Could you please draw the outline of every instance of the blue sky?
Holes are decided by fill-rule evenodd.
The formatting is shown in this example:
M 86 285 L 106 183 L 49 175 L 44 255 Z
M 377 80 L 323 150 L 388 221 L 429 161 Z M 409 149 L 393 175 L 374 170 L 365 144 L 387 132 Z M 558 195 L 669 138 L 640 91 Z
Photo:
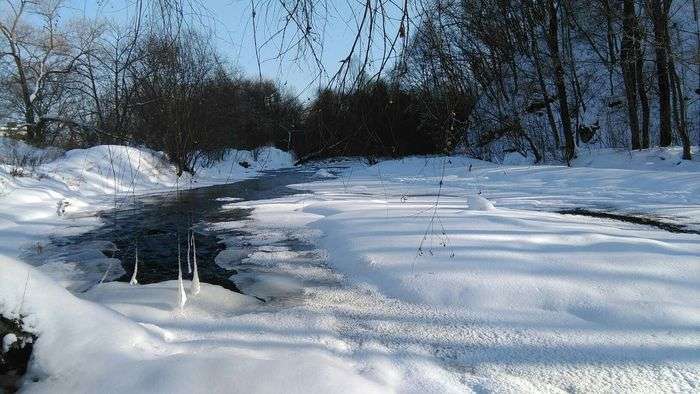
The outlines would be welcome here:
M 253 33 L 251 0 L 209 0 L 202 2 L 206 9 L 201 22 L 209 28 L 212 39 L 228 64 L 249 76 L 257 76 L 258 72 Z M 280 59 L 275 59 L 279 49 L 279 40 L 275 40 L 262 47 L 260 54 L 262 75 L 290 88 L 304 100 L 312 96 L 317 87 L 327 82 L 328 75 L 319 76 L 319 69 L 308 56 L 296 61 L 291 53 Z M 346 57 L 355 33 L 356 21 L 349 4 L 355 3 L 343 1 L 327 1 L 329 8 L 319 26 L 322 30 L 319 35 L 321 52 L 319 54 L 328 74 L 332 75 L 338 68 L 342 59 Z M 128 0 L 71 0 L 67 5 L 76 12 L 91 17 L 97 16 L 109 20 L 127 19 L 131 11 L 127 4 Z M 279 25 L 279 16 L 274 13 L 279 9 L 272 8 L 256 9 L 256 30 L 259 44 L 268 39 Z M 264 18 L 271 22 L 266 24 Z M 277 4 L 274 0 L 269 3 Z

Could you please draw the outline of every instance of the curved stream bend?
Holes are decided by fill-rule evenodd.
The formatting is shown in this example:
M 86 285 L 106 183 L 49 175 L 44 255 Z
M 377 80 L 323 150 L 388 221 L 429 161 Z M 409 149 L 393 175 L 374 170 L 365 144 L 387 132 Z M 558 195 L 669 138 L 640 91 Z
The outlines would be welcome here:
M 141 284 L 154 283 L 177 278 L 178 238 L 183 268 L 187 277 L 186 251 L 187 247 L 187 232 L 190 228 L 195 232 L 199 274 L 203 282 L 219 285 L 233 291 L 240 291 L 229 278 L 237 272 L 233 269 L 225 269 L 215 264 L 215 257 L 226 247 L 221 238 L 244 234 L 234 229 L 211 229 L 208 224 L 220 222 L 233 222 L 246 219 L 251 211 L 244 209 L 222 209 L 223 205 L 236 201 L 268 199 L 299 193 L 287 185 L 306 182 L 314 173 L 298 169 L 288 169 L 266 172 L 259 177 L 229 184 L 210 186 L 170 193 L 147 195 L 128 199 L 116 209 L 98 213 L 105 224 L 96 229 L 74 236 L 53 238 L 42 253 L 24 257 L 37 265 L 61 260 L 75 264 L 76 269 L 84 271 L 85 281 L 70 290 L 79 291 L 87 290 L 104 277 L 106 280 L 129 281 L 133 268 L 135 245 L 138 245 L 139 266 L 138 279 Z

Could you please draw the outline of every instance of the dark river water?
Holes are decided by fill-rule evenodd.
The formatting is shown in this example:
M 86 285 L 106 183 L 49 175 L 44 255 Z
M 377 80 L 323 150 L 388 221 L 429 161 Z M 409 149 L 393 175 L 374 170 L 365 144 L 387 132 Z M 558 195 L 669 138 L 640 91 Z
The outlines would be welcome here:
M 288 185 L 307 181 L 313 176 L 313 171 L 294 169 L 267 171 L 256 178 L 229 184 L 204 187 L 176 192 L 130 197 L 117 204 L 118 208 L 98 213 L 105 224 L 96 229 L 76 236 L 56 238 L 52 240 L 52 247 L 65 250 L 80 250 L 81 245 L 114 244 L 102 251 L 105 255 L 118 259 L 126 273 L 115 279 L 128 282 L 132 273 L 135 249 L 137 244 L 139 258 L 138 281 L 143 284 L 159 282 L 177 278 L 178 239 L 180 244 L 180 251 L 183 270 L 187 274 L 186 252 L 188 231 L 195 232 L 199 276 L 202 281 L 238 291 L 234 283 L 228 279 L 237 271 L 224 269 L 215 264 L 214 259 L 226 246 L 220 241 L 222 236 L 244 235 L 238 230 L 210 230 L 207 225 L 212 223 L 238 221 L 245 219 L 251 213 L 247 208 L 221 209 L 225 205 L 237 201 L 268 199 L 300 193 L 299 190 L 289 189 Z

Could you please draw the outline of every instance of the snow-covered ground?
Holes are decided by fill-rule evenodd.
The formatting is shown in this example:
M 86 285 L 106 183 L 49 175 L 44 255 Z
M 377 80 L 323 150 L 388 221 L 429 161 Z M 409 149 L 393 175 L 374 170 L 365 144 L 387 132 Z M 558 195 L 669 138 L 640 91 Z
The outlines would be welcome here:
M 700 163 L 678 161 L 678 150 L 625 153 L 610 151 L 583 153 L 572 168 L 557 166 L 501 166 L 462 157 L 414 158 L 382 162 L 370 167 L 351 161 L 345 169 L 334 170 L 338 177 L 298 186 L 314 193 L 255 203 L 238 203 L 231 206 L 255 208 L 250 232 L 301 231 L 328 253 L 327 264 L 343 278 L 341 288 L 313 290 L 309 303 L 335 318 L 333 325 L 355 355 L 379 352 L 392 355 L 393 362 L 416 381 L 422 380 L 410 367 L 418 358 L 435 361 L 451 373 L 451 382 L 474 391 L 697 392 L 700 388 L 700 235 L 671 233 L 651 227 L 616 221 L 555 213 L 559 209 L 581 207 L 651 216 L 697 228 L 700 223 Z M 284 256 L 272 256 L 281 272 L 302 281 L 314 273 L 296 272 Z M 264 287 L 264 276 L 255 286 Z
M 0 314 L 10 317 L 22 315 L 29 330 L 39 335 L 29 375 L 39 381 L 24 383 L 26 392 L 485 392 L 697 392 L 700 388 L 700 234 L 669 233 L 649 226 L 555 213 L 560 209 L 580 207 L 647 215 L 697 228 L 700 222 L 700 163 L 680 161 L 678 149 L 626 153 L 610 151 L 583 152 L 572 169 L 560 166 L 502 166 L 462 157 L 406 158 L 367 166 L 355 161 L 309 170 L 315 182 L 297 186 L 307 193 L 272 200 L 237 202 L 232 195 L 227 208 L 255 208 L 249 221 L 211 226 L 241 230 L 246 234 L 222 240 L 228 247 L 215 261 L 226 268 L 239 256 L 247 256 L 234 280 L 247 295 L 235 294 L 205 283 L 200 294 L 192 295 L 182 312 L 176 306 L 176 282 L 139 286 L 107 282 L 79 295 L 71 294 L 53 279 L 15 258 L 21 246 L 41 241 L 50 232 L 82 231 L 96 221 L 77 213 L 112 204 L 115 185 L 105 154 L 124 158 L 124 163 L 142 163 L 121 166 L 117 194 L 174 188 L 172 170 L 161 170 L 152 159 L 133 161 L 144 151 L 115 147 L 81 151 L 91 164 L 79 164 L 73 153 L 37 168 L 32 177 L 11 177 L 9 166 L 0 166 L 6 194 L 0 198 Z M 202 173 L 197 184 L 220 182 L 239 170 L 230 180 L 247 176 L 234 159 Z M 60 199 L 71 201 L 66 216 L 55 213 Z M 310 246 L 296 251 L 284 243 L 291 238 Z

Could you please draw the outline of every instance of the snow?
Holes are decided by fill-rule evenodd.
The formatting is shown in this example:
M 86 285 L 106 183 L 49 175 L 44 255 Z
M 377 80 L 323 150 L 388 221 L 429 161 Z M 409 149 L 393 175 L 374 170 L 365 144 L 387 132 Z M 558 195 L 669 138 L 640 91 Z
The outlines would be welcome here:
M 36 334 L 42 339 L 36 342 L 33 352 L 33 361 L 30 365 L 30 374 L 37 376 L 49 376 L 55 385 L 54 393 L 61 391 L 59 383 L 64 384 L 63 392 L 70 391 L 70 387 L 83 380 L 87 388 L 91 387 L 99 391 L 98 387 L 89 385 L 97 368 L 119 366 L 119 358 L 123 359 L 131 351 L 145 345 L 151 339 L 151 335 L 139 325 L 118 314 L 96 304 L 80 300 L 58 285 L 54 281 L 25 264 L 4 256 L 0 256 L 0 282 L 4 284 L 0 289 L 0 314 L 9 318 L 18 318 L 22 316 L 25 325 L 24 329 Z M 51 383 L 44 382 L 49 388 Z
M 51 234 L 76 234 L 100 224 L 92 214 L 95 210 L 112 206 L 133 193 L 145 193 L 233 181 L 256 175 L 261 169 L 272 169 L 290 165 L 292 156 L 274 149 L 265 149 L 256 153 L 232 152 L 219 165 L 199 169 L 197 177 L 177 180 L 172 167 L 163 163 L 158 154 L 141 149 L 112 146 L 73 151 L 27 170 L 27 177 L 15 177 L 10 174 L 14 164 L 0 165 L 0 284 L 0 314 L 9 318 L 22 318 L 25 329 L 39 336 L 22 390 L 29 393 L 96 392 L 172 393 L 287 392 L 348 392 L 371 393 L 385 390 L 384 379 L 393 376 L 392 367 L 364 372 L 353 358 L 344 357 L 343 344 L 321 334 L 307 330 L 309 317 L 276 316 L 274 309 L 266 308 L 255 298 L 236 294 L 217 286 L 201 283 L 199 295 L 190 296 L 181 311 L 177 302 L 179 287 L 177 280 L 150 285 L 107 283 L 93 286 L 111 263 L 101 252 L 114 246 L 108 243 L 97 243 L 61 252 L 45 242 Z M 46 256 L 49 263 L 35 267 L 17 259 L 19 255 L 27 257 L 37 253 L 25 253 L 30 248 Z M 64 215 L 56 215 L 59 201 L 70 202 Z M 243 159 L 252 165 L 248 170 L 237 164 Z M 188 289 L 193 285 L 185 280 L 181 288 Z
M 332 173 L 326 169 L 322 168 L 323 169 L 320 169 L 314 173 L 314 177 L 321 178 L 335 178 L 336 176 Z
M 10 349 L 13 344 L 18 340 L 17 336 L 13 333 L 7 333 L 2 339 L 2 351 L 3 353 L 7 353 Z
M 181 315 L 176 306 L 177 281 L 141 286 L 131 286 L 125 283 L 106 283 L 97 286 L 79 298 L 73 295 L 36 270 L 13 259 L 0 256 L 0 282 L 7 284 L 0 288 L 0 314 L 13 317 L 24 316 L 25 328 L 38 335 L 28 375 L 38 381 L 26 380 L 22 390 L 29 393 L 100 392 L 124 392 L 145 393 L 158 392 L 181 393 L 205 392 L 214 393 L 243 392 L 332 392 L 336 391 L 366 393 L 379 392 L 378 384 L 357 374 L 348 363 L 322 350 L 297 346 L 256 346 L 255 320 L 267 319 L 266 315 L 236 319 L 236 314 L 243 313 L 260 304 L 254 298 L 233 293 L 219 287 L 203 283 L 201 293 L 189 301 Z M 25 278 L 29 281 L 28 291 L 24 292 Z M 213 333 L 219 338 L 201 339 Z
M 291 156 L 272 149 L 256 152 L 229 152 L 224 162 L 179 180 L 155 151 L 112 146 L 75 151 L 27 169 L 27 177 L 9 175 L 14 164 L 0 164 L 0 315 L 23 319 L 26 330 L 38 335 L 23 391 L 31 393 L 94 392 L 174 393 L 275 392 L 652 392 L 697 392 L 700 385 L 700 237 L 692 233 L 673 233 L 638 224 L 556 213 L 574 207 L 647 216 L 700 229 L 700 162 L 681 161 L 679 148 L 628 153 L 609 150 L 582 151 L 571 167 L 493 164 L 464 157 L 414 157 L 367 166 L 357 161 L 333 162 L 334 168 L 307 168 L 314 182 L 296 186 L 304 193 L 265 201 L 236 201 L 232 195 L 223 209 L 253 208 L 250 218 L 235 223 L 205 223 L 204 228 L 237 230 L 221 240 L 227 247 L 214 262 L 240 272 L 231 278 L 247 296 L 204 282 L 195 296 L 189 280 L 144 285 L 112 282 L 94 285 L 112 262 L 100 252 L 114 246 L 103 241 L 59 252 L 44 242 L 49 235 L 78 233 L 100 223 L 89 214 L 132 195 L 236 180 L 256 175 L 261 169 L 290 166 Z M 40 250 L 48 263 L 18 260 L 33 255 L 28 249 Z M 60 202 L 70 202 L 61 216 L 55 211 Z M 180 308 L 177 293 L 184 292 L 188 301 Z M 238 161 L 248 161 L 252 168 L 244 169 Z
M 227 202 L 233 202 L 242 200 L 241 198 L 233 197 L 219 197 L 221 198 L 217 198 L 216 201 Z
M 181 266 L 180 255 L 178 254 L 178 277 L 177 281 L 178 287 L 177 293 L 178 297 L 178 307 L 182 313 L 187 302 L 187 295 L 184 287 L 182 271 Z M 179 253 L 179 244 L 178 246 L 178 251 Z
M 188 319 L 212 319 L 223 316 L 236 314 L 252 309 L 260 303 L 257 299 L 240 294 L 231 292 L 221 287 L 203 283 L 201 287 L 201 294 L 188 298 L 186 307 L 183 311 L 184 316 L 179 315 L 180 307 L 178 301 L 179 284 L 177 280 L 173 280 L 154 284 L 131 286 L 121 282 L 111 282 L 97 285 L 81 296 L 85 299 L 93 301 L 142 322 L 147 321 L 151 326 L 155 323 L 162 324 L 173 319 L 183 318 Z M 186 280 L 182 285 L 187 288 L 192 283 Z
M 427 354 L 450 370 L 455 370 L 466 391 L 595 391 L 638 392 L 696 391 L 700 385 L 700 241 L 697 234 L 676 234 L 632 223 L 555 213 L 560 209 L 579 207 L 649 216 L 697 229 L 700 225 L 700 162 L 681 162 L 679 149 L 638 152 L 597 151 L 581 155 L 572 168 L 560 166 L 503 166 L 462 157 L 418 157 L 386 161 L 369 167 L 355 161 L 339 177 L 295 186 L 311 193 L 271 200 L 231 204 L 254 209 L 250 232 L 299 234 L 327 252 L 327 264 L 342 277 L 343 290 L 313 290 L 320 310 L 353 310 L 354 318 L 341 313 L 342 338 L 356 342 L 354 352 L 360 353 L 372 342 L 389 354 Z M 297 282 L 264 277 L 257 283 L 248 283 L 253 292 L 270 293 L 313 277 L 313 273 L 290 269 L 296 259 L 281 252 L 253 252 L 250 257 L 273 275 L 290 274 Z M 410 366 L 400 357 L 391 359 L 402 371 Z M 365 329 L 375 334 L 366 339 Z
M 137 280 L 138 272 L 138 249 L 135 250 L 134 266 L 132 275 L 129 283 L 133 286 L 138 284 L 138 278 Z
M 480 211 L 486 211 L 495 210 L 495 207 L 492 202 L 478 194 L 474 195 L 468 197 L 469 210 Z
M 583 166 L 591 168 L 612 169 L 665 171 L 680 172 L 697 172 L 700 165 L 696 155 L 700 152 L 696 147 L 693 150 L 694 161 L 682 160 L 682 148 L 651 148 L 646 150 L 633 151 L 610 149 L 583 149 L 578 152 L 578 156 L 574 161 L 574 166 Z
M 197 260 L 197 253 L 196 251 L 195 236 L 192 232 L 191 241 L 192 252 L 193 276 L 191 288 L 191 293 L 196 296 L 200 291 L 200 283 L 198 271 Z M 189 254 L 189 247 L 188 252 Z

